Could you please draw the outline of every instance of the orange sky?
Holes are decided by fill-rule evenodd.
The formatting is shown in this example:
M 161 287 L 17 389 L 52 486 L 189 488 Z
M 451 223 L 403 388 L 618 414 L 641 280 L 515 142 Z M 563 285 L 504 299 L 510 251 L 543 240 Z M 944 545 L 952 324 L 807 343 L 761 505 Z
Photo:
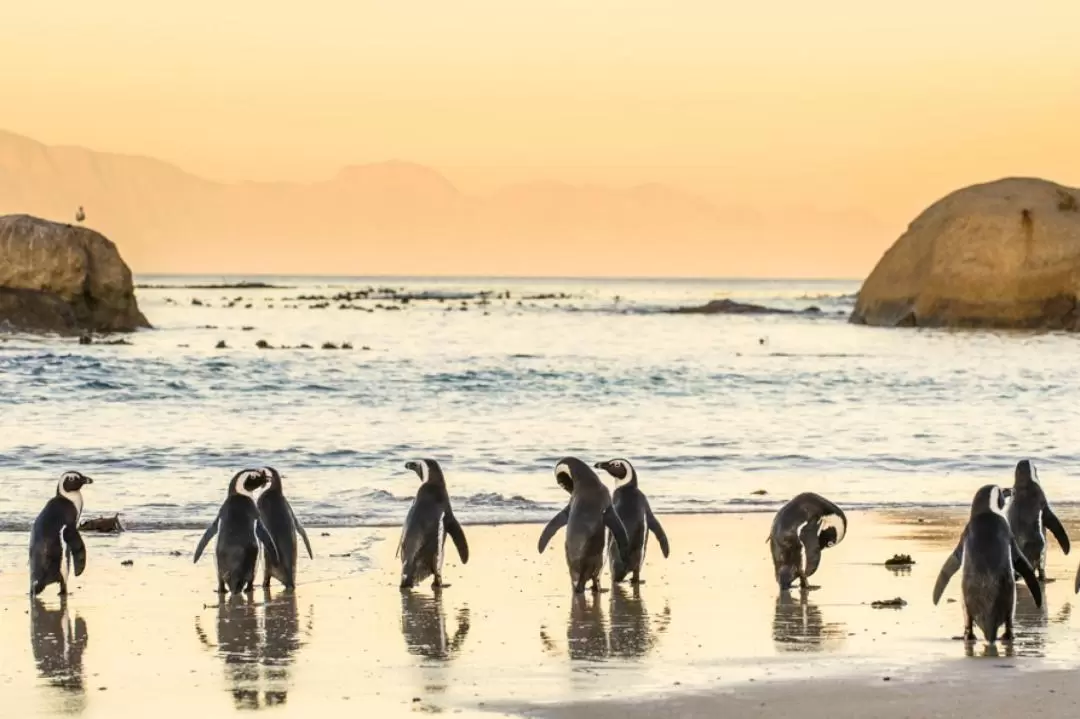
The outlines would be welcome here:
M 890 4 L 851 0 L 736 3 L 699 0 L 386 2 L 310 0 L 300 3 L 203 0 L 161 4 L 138 0 L 6 3 L 0 33 L 0 127 L 47 142 L 158 157 L 212 179 L 311 180 L 330 176 L 345 164 L 397 158 L 434 166 L 467 191 L 484 192 L 509 181 L 542 178 L 621 185 L 654 181 L 674 184 L 728 205 L 746 205 L 764 213 L 781 211 L 787 199 L 821 210 L 870 213 L 898 233 L 913 215 L 951 188 L 1008 175 L 1036 175 L 1080 186 L 1080 52 L 1076 44 L 1080 4 L 1072 0 L 1033 3 L 920 0 Z

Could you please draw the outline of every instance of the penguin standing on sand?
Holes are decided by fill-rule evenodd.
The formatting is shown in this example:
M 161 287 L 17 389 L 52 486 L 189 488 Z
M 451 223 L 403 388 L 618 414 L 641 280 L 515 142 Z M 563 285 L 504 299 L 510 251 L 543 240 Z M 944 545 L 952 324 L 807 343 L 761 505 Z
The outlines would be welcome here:
M 219 534 L 216 549 L 216 557 L 219 595 L 228 591 L 238 595 L 241 591 L 252 592 L 261 541 L 269 561 L 279 562 L 277 550 L 272 537 L 261 520 L 254 498 L 254 492 L 268 483 L 267 475 L 259 469 L 245 469 L 235 475 L 230 483 L 228 493 L 215 519 L 207 529 L 196 548 L 193 562 L 198 562 L 206 546 L 215 535 Z
M 631 584 L 636 585 L 643 583 L 640 576 L 646 553 L 649 533 L 655 534 L 664 558 L 669 557 L 669 546 L 666 534 L 651 510 L 648 500 L 638 486 L 638 476 L 632 464 L 627 459 L 614 459 L 596 463 L 595 467 L 606 471 L 618 481 L 625 482 L 613 492 L 613 506 L 626 531 L 630 547 L 629 562 L 624 562 L 613 533 L 609 534 L 608 541 L 609 567 L 613 583 L 620 583 L 631 573 Z
M 591 580 L 593 593 L 601 592 L 599 578 L 604 563 L 605 528 L 611 531 L 624 563 L 629 563 L 630 546 L 626 530 L 614 509 L 609 491 L 589 465 L 576 457 L 566 457 L 558 462 L 555 469 L 556 481 L 572 495 L 569 504 L 549 521 L 542 532 L 538 544 L 538 550 L 542 554 L 553 536 L 562 527 L 566 526 L 565 555 L 574 592 L 580 594 L 584 592 L 586 583 Z
M 268 485 L 258 498 L 257 505 L 262 522 L 272 538 L 277 553 L 266 551 L 264 546 L 264 587 L 269 587 L 273 576 L 287 588 L 294 588 L 298 550 L 296 537 L 298 533 L 303 541 L 309 557 L 313 560 L 313 554 L 307 534 L 284 495 L 281 476 L 277 470 L 271 467 L 265 467 L 261 470 L 268 480 Z
M 402 566 L 400 587 L 404 589 L 411 588 L 433 575 L 432 589 L 436 589 L 448 586 L 441 581 L 445 539 L 448 534 L 452 539 L 463 564 L 468 563 L 469 549 L 464 532 L 453 513 L 443 473 L 438 462 L 432 458 L 406 462 L 405 468 L 416 473 L 422 482 L 404 523 L 396 557 L 400 557 Z
M 1052 510 L 1038 479 L 1037 471 L 1033 463 L 1025 459 L 1016 465 L 1012 490 L 1012 500 L 1007 511 L 1007 518 L 1011 529 L 1024 556 L 1034 568 L 1039 579 L 1045 582 L 1046 539 L 1044 530 L 1049 529 L 1067 556 L 1070 550 L 1070 540 L 1063 526 Z
M 933 592 L 933 601 L 936 606 L 952 576 L 963 566 L 962 589 L 966 641 L 975 641 L 973 626 L 977 625 L 991 645 L 996 641 L 998 629 L 1004 624 L 1003 641 L 1012 641 L 1016 598 L 1015 571 L 1022 576 L 1030 591 L 1037 608 L 1042 606 L 1041 586 L 1032 567 L 1018 545 L 1004 513 L 1005 500 L 1010 492 L 995 485 L 986 485 L 979 489 L 973 498 L 969 520 L 962 533 L 958 544 L 940 570 Z
M 795 580 L 799 578 L 801 590 L 810 589 L 808 578 L 814 574 L 819 566 L 822 550 L 839 544 L 846 534 L 847 522 L 844 512 L 832 502 L 814 493 L 798 494 L 782 507 L 775 516 L 768 539 L 773 560 L 775 576 L 781 590 L 789 589 Z M 826 519 L 834 516 L 839 518 L 841 525 L 822 528 Z
M 73 561 L 76 578 L 83 573 L 86 563 L 86 547 L 77 529 L 83 508 L 82 486 L 94 483 L 92 479 L 76 471 L 67 471 L 62 474 L 58 482 L 55 496 L 50 499 L 36 518 L 32 528 L 29 549 L 30 581 L 30 594 L 37 597 L 49 584 L 60 583 L 60 596 L 68 594 L 67 582 Z

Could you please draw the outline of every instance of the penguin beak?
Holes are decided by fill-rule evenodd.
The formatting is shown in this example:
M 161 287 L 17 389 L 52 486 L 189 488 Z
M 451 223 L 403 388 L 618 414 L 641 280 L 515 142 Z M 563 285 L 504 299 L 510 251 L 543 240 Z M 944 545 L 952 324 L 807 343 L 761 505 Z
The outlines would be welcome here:
M 409 461 L 404 464 L 406 469 L 416 473 L 418 477 L 422 478 L 422 474 L 421 469 L 418 462 L 413 461 Z
M 83 476 L 83 484 L 93 484 L 93 479 L 89 477 Z
M 596 462 L 593 466 L 597 469 L 602 469 L 606 471 L 609 463 L 605 461 L 600 462 Z

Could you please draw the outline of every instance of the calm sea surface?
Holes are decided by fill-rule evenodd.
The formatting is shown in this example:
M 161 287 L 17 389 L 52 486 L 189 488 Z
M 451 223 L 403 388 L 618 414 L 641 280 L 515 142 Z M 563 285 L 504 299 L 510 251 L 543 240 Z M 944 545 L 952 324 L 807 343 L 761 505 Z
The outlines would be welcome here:
M 1034 457 L 1045 488 L 1056 505 L 1080 502 L 1080 337 L 1057 334 L 884 330 L 847 325 L 857 281 L 659 281 L 141 276 L 137 298 L 156 329 L 134 334 L 131 346 L 79 345 L 75 340 L 6 336 L 0 343 L 0 529 L 26 529 L 65 469 L 80 469 L 98 480 L 86 493 L 86 516 L 121 513 L 129 528 L 203 528 L 212 518 L 233 472 L 246 466 L 276 465 L 297 512 L 312 526 L 397 524 L 402 520 L 418 483 L 403 462 L 423 455 L 442 461 L 458 516 L 465 522 L 546 520 L 566 499 L 551 475 L 555 460 L 570 453 L 591 461 L 620 456 L 633 461 L 655 509 L 661 512 L 769 511 L 796 491 L 817 490 L 847 507 L 966 504 L 977 486 L 992 481 L 1008 484 L 1017 458 Z M 821 315 L 720 316 L 672 315 L 660 310 L 725 298 L 788 309 L 821 308 Z M 192 285 L 246 280 L 273 283 L 274 289 L 194 289 Z M 361 299 L 334 297 L 370 288 L 422 295 L 406 303 L 377 293 Z M 352 349 L 322 349 L 327 341 Z

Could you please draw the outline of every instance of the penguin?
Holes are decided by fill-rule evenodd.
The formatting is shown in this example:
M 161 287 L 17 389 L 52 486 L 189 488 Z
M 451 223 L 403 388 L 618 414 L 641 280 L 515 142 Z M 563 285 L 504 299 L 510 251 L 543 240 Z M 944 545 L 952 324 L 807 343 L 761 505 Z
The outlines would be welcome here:
M 1046 582 L 1045 569 L 1046 545 L 1045 530 L 1049 529 L 1067 556 L 1070 550 L 1070 540 L 1063 526 L 1052 510 L 1038 479 L 1038 473 L 1033 463 L 1025 458 L 1016 465 L 1010 503 L 1006 515 L 1011 529 L 1024 556 L 1034 568 L 1040 581 Z
M 629 563 L 623 563 L 613 532 L 608 537 L 608 549 L 609 567 L 613 583 L 619 584 L 631 573 L 631 585 L 637 585 L 645 582 L 639 578 L 646 554 L 649 531 L 655 535 L 664 558 L 669 557 L 669 543 L 663 528 L 652 512 L 648 500 L 638 486 L 638 475 L 631 463 L 625 459 L 613 459 L 608 461 L 595 463 L 595 468 L 605 470 L 618 481 L 625 482 L 613 491 L 613 506 L 627 533 L 630 545 Z
M 231 480 L 227 495 L 215 519 L 207 529 L 197 545 L 194 556 L 194 563 L 198 562 L 209 541 L 220 532 L 216 548 L 216 558 L 219 595 L 228 592 L 238 595 L 241 591 L 252 592 L 261 541 L 268 561 L 279 562 L 279 557 L 274 540 L 261 520 L 254 496 L 254 492 L 268 483 L 268 475 L 260 469 L 246 469 L 237 473 Z
M 609 491 L 589 465 L 576 457 L 566 457 L 559 461 L 555 468 L 556 481 L 572 495 L 567 506 L 553 517 L 542 531 L 538 544 L 538 551 L 542 554 L 553 536 L 562 527 L 566 526 L 565 554 L 573 589 L 576 594 L 584 593 L 586 583 L 591 580 L 593 593 L 600 593 L 599 577 L 604 564 L 605 528 L 611 531 L 624 564 L 629 564 L 630 546 L 626 530 L 614 508 Z
M 67 584 L 73 561 L 75 577 L 81 576 L 86 566 L 86 548 L 78 529 L 83 507 L 82 487 L 93 483 L 92 479 L 77 471 L 67 471 L 62 474 L 58 482 L 55 496 L 48 501 L 33 523 L 29 545 L 30 587 L 30 596 L 38 596 L 49 584 L 60 583 L 60 596 L 68 595 Z
M 309 557 L 313 560 L 313 553 L 306 531 L 294 513 L 290 504 L 283 494 L 282 479 L 278 471 L 271 467 L 265 467 L 261 470 L 268 478 L 268 485 L 261 493 L 256 503 L 262 523 L 267 529 L 273 540 L 277 553 L 277 558 L 271 553 L 264 551 L 264 574 L 263 587 L 270 587 L 271 578 L 276 578 L 287 588 L 295 588 L 296 563 L 298 551 L 296 537 L 297 533 L 303 541 Z
M 421 480 L 421 484 L 404 522 L 396 555 L 402 562 L 400 589 L 410 589 L 430 576 L 434 576 L 432 588 L 437 589 L 450 586 L 443 584 L 442 575 L 445 539 L 447 535 L 451 537 L 463 564 L 467 564 L 469 557 L 469 549 L 463 529 L 454 516 L 441 467 L 435 459 L 422 459 L 405 463 L 405 468 L 416 473 Z
M 985 485 L 976 492 L 972 501 L 969 519 L 953 552 L 948 556 L 939 573 L 933 591 L 933 602 L 936 606 L 952 576 L 963 566 L 962 589 L 966 641 L 975 641 L 974 625 L 978 626 L 989 643 L 996 643 L 998 630 L 1004 624 L 1003 641 L 1012 641 L 1016 598 L 1015 571 L 1022 576 L 1030 591 L 1037 608 L 1042 606 L 1041 586 L 1030 563 L 1021 550 L 1005 516 L 1005 501 L 1012 492 L 994 485 Z
M 844 512 L 832 502 L 817 494 L 808 492 L 795 496 L 779 510 L 774 518 L 768 539 L 773 560 L 775 576 L 781 590 L 788 590 L 797 577 L 800 582 L 800 588 L 804 590 L 811 589 L 807 579 L 816 572 L 820 562 L 822 550 L 839 544 L 846 534 L 847 522 Z M 830 526 L 822 529 L 823 519 L 833 516 L 838 517 L 841 523 L 840 527 Z

